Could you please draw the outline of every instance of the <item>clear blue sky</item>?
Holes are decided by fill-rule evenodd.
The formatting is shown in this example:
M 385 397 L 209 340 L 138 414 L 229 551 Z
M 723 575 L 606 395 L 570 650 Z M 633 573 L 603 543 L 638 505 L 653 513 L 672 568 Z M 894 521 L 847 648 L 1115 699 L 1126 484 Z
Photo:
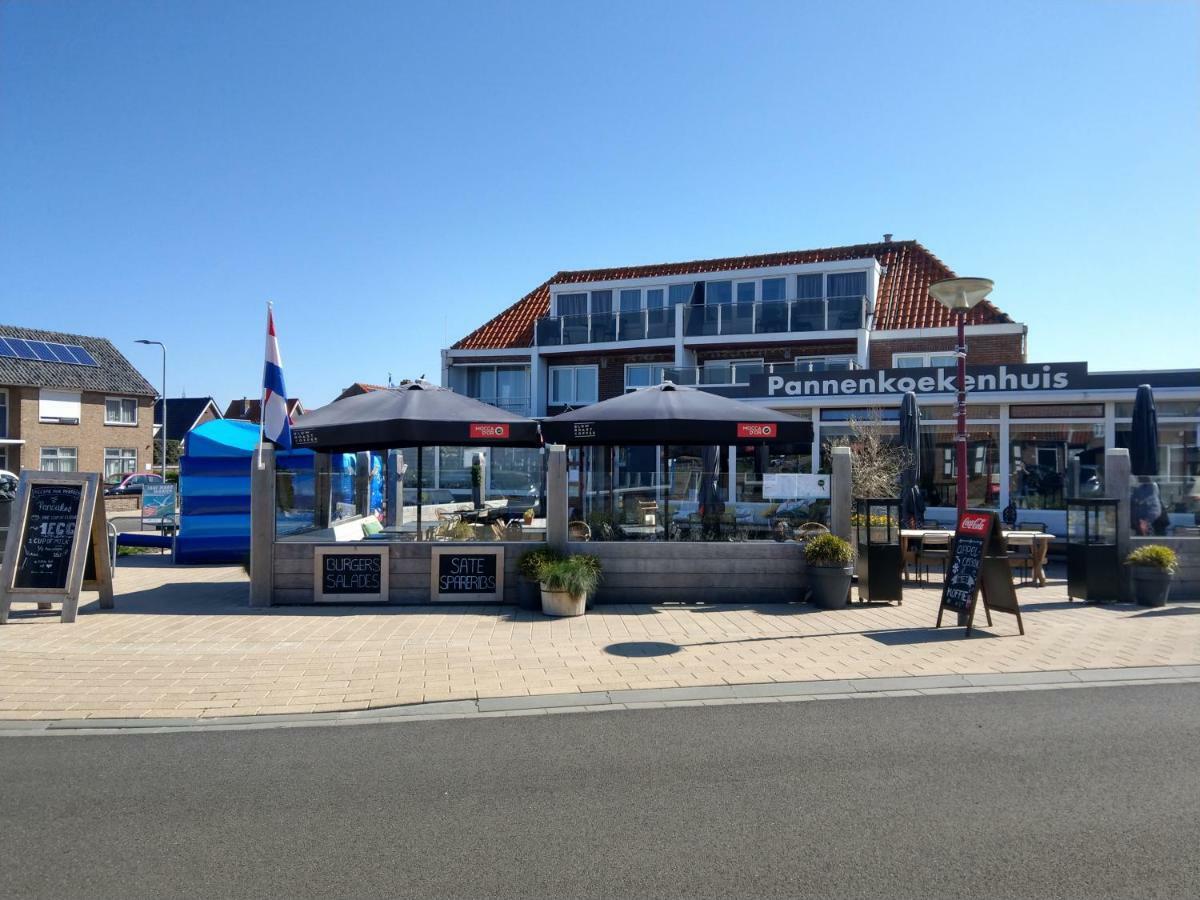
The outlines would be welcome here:
M 315 407 L 349 383 L 439 374 L 439 350 L 559 270 L 804 248 L 876 240 L 883 232 L 920 240 L 960 273 L 994 278 L 996 304 L 1029 326 L 1034 360 L 1088 360 L 1094 369 L 1197 366 L 1200 301 L 1200 140 L 1197 44 L 1200 5 L 1192 2 L 926 3 L 558 3 L 46 2 L 0 1 L 0 322 L 108 335 L 157 383 L 158 351 L 131 343 L 144 335 L 170 344 L 169 394 L 215 395 L 220 402 L 260 391 L 265 300 L 274 299 L 289 391 Z

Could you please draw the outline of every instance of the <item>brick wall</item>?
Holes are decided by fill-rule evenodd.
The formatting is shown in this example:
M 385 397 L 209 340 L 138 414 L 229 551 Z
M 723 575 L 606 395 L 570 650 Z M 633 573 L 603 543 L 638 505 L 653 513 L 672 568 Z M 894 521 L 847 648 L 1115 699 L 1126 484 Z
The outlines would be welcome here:
M 103 473 L 105 448 L 133 449 L 137 452 L 136 471 L 143 471 L 152 463 L 153 413 L 153 400 L 147 397 L 137 398 L 138 406 L 137 425 L 105 425 L 105 400 L 107 396 L 120 396 L 88 392 L 82 392 L 79 425 L 40 423 L 39 418 L 39 388 L 9 388 L 9 436 L 25 440 L 25 445 L 18 447 L 9 447 L 9 468 L 15 471 L 22 467 L 38 468 L 42 447 L 74 447 L 77 451 L 77 471 Z
M 985 364 L 1026 363 L 1024 336 L 1019 334 L 989 335 L 967 335 L 968 364 Z M 947 337 L 879 340 L 873 339 L 870 344 L 870 363 L 872 368 L 888 368 L 892 366 L 893 354 L 898 353 L 949 351 L 955 350 L 956 338 L 952 336 Z

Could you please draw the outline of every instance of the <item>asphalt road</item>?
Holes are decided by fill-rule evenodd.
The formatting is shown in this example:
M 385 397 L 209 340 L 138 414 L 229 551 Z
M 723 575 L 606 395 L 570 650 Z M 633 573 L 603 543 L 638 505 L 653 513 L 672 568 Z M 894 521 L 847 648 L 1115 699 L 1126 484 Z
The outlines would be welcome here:
M 865 699 L 242 732 L 0 739 L 1 894 L 10 897 L 784 897 L 1200 897 L 1200 684 L 930 697 Z

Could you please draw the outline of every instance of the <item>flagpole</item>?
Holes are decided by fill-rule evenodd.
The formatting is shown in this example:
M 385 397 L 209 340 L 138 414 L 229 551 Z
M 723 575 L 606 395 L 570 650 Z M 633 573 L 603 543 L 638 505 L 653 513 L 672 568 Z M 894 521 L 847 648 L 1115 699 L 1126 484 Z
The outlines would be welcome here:
M 258 458 L 257 465 L 259 472 L 265 469 L 262 450 L 264 441 L 265 403 L 265 395 L 266 391 L 264 378 L 264 384 L 260 391 L 260 413 L 259 417 L 260 433 L 257 451 Z M 268 326 L 267 333 L 269 337 L 270 322 L 272 310 L 272 302 L 267 300 L 268 316 Z

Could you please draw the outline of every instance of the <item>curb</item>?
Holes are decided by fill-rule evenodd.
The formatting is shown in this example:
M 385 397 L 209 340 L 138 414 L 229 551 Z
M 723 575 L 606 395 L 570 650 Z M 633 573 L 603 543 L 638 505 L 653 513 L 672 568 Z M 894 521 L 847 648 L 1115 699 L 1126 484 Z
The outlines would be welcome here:
M 0 720 L 0 737 L 174 733 L 352 725 L 610 711 L 825 700 L 929 696 L 1112 686 L 1200 683 L 1200 665 L 1060 670 L 1056 671 L 893 677 L 604 691 L 448 701 L 340 712 L 200 718 Z

